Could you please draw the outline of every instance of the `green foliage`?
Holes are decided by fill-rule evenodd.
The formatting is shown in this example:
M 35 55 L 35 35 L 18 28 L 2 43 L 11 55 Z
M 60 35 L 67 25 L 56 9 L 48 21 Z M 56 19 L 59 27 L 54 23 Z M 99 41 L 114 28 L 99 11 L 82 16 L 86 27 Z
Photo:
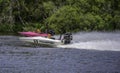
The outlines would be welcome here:
M 31 26 L 28 27 L 23 27 L 23 30 L 26 31 L 35 31 L 37 29 Z
M 87 31 L 103 31 L 116 30 L 120 30 L 120 1 L 118 0 L 63 0 L 65 1 L 61 0 L 0 0 L 0 32 L 13 32 L 17 33 L 19 31 L 33 31 L 37 29 L 39 29 L 43 31 L 45 31 L 47 26 L 46 27 L 47 23 L 50 29 L 54 29 L 56 33 L 64 33 L 70 31 L 68 32 Z M 6 29 L 8 30 L 5 30 Z
M 8 24 L 0 24 L 0 33 L 12 33 L 13 31 L 12 27 L 13 28 L 14 27 Z
M 48 20 L 48 22 L 52 29 L 53 29 L 58 33 L 65 33 L 67 31 L 71 31 L 73 30 L 71 29 L 76 30 L 76 27 L 80 27 L 78 25 L 79 20 L 77 19 L 80 17 L 77 17 L 81 14 L 77 12 L 79 10 L 77 8 L 70 6 L 64 6 L 59 9 L 59 10 L 46 20 L 47 22 Z
M 44 2 L 43 5 L 45 12 L 45 13 L 49 15 L 53 14 L 55 8 L 56 8 L 53 2 L 49 1 L 48 2 Z
M 46 28 L 44 24 L 34 23 L 30 23 L 32 24 L 29 24 L 25 26 L 22 28 L 24 32 L 25 31 L 36 31 L 38 29 L 42 31 L 45 31 Z

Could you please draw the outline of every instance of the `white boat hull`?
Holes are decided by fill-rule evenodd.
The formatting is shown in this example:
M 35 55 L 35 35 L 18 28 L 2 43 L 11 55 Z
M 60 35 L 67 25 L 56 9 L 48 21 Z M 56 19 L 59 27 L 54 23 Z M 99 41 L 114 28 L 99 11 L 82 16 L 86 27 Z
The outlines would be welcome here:
M 24 42 L 29 43 L 40 45 L 42 46 L 43 45 L 50 46 L 54 46 L 61 45 L 62 44 L 61 40 L 50 39 L 48 38 L 42 37 L 38 36 L 40 37 L 20 37 L 19 39 Z

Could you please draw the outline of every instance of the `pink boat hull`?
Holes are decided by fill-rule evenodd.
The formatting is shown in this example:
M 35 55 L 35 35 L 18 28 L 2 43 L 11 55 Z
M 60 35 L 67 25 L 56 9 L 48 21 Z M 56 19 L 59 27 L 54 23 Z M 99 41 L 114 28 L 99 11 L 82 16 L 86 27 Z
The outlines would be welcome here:
M 27 37 L 31 37 L 38 36 L 47 37 L 49 35 L 45 33 L 41 33 L 29 32 L 19 32 L 19 34 L 20 34 Z

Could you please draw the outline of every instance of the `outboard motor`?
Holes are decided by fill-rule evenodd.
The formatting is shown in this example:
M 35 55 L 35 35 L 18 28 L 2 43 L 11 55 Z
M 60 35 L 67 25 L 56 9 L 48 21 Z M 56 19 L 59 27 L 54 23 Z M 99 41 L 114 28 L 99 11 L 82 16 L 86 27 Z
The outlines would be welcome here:
M 63 37 L 62 42 L 64 44 L 70 44 L 72 39 L 73 39 L 72 35 L 69 31 L 68 33 L 65 33 Z

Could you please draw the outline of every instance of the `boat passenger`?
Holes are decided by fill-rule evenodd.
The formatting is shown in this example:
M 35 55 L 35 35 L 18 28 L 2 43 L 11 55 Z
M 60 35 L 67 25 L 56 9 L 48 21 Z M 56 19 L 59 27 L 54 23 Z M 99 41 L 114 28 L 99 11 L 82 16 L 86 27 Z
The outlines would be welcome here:
M 39 29 L 36 30 L 37 33 L 41 33 L 41 30 Z

